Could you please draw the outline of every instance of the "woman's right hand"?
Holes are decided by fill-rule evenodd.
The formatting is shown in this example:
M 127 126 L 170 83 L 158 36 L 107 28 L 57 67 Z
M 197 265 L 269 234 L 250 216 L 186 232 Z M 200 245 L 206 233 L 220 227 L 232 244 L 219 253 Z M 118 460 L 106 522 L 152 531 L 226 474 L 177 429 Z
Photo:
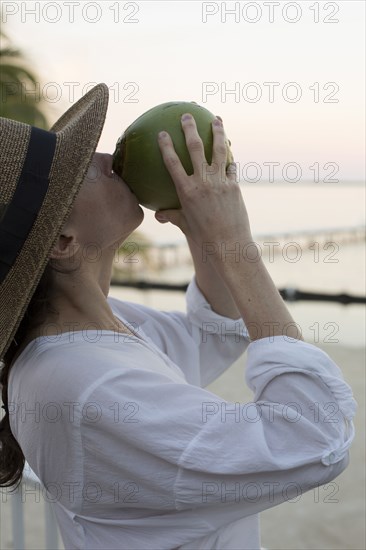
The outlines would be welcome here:
M 243 198 L 236 177 L 235 164 L 231 164 L 226 171 L 227 157 L 227 150 L 223 125 L 221 120 L 216 118 L 212 124 L 213 138 L 213 151 L 212 162 L 209 166 L 205 157 L 203 144 L 198 132 L 194 119 L 190 114 L 182 116 L 182 126 L 194 171 L 192 175 L 187 175 L 177 154 L 170 136 L 165 132 L 159 134 L 158 142 L 166 167 L 175 183 L 176 189 L 182 208 L 178 210 L 163 210 L 156 213 L 156 218 L 160 221 L 169 221 L 180 228 L 187 238 L 191 239 L 199 246 L 209 242 L 219 245 L 224 242 L 229 249 L 231 243 L 239 241 L 243 242 L 252 240 L 249 221 Z

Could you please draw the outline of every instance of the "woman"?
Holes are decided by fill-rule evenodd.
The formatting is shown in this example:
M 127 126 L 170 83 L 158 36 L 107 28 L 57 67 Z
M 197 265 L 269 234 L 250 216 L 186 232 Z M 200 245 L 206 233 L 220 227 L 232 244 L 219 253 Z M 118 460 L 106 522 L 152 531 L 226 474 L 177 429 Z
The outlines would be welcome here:
M 175 183 L 183 209 L 156 213 L 157 220 L 173 222 L 186 234 L 196 271 L 187 291 L 187 314 L 161 311 L 108 297 L 114 251 L 144 219 L 136 198 L 120 178 L 112 173 L 110 155 L 94 154 L 107 110 L 107 87 L 99 84 L 56 123 L 51 132 L 40 132 L 19 123 L 2 120 L 1 168 L 2 242 L 0 250 L 2 393 L 5 415 L 1 423 L 1 486 L 11 486 L 20 480 L 25 458 L 42 482 L 56 514 L 66 548 L 105 549 L 243 549 L 260 547 L 258 513 L 335 478 L 346 468 L 353 431 L 354 399 L 338 368 L 323 351 L 302 341 L 301 334 L 256 252 L 243 199 L 232 168 L 223 182 L 220 167 L 227 160 L 222 120 L 213 122 L 214 150 L 210 176 L 202 178 L 205 157 L 193 118 L 186 114 L 181 119 L 195 174 L 186 175 L 167 132 L 157 136 L 163 159 Z M 248 349 L 246 380 L 254 393 L 253 404 L 229 403 L 203 389 Z

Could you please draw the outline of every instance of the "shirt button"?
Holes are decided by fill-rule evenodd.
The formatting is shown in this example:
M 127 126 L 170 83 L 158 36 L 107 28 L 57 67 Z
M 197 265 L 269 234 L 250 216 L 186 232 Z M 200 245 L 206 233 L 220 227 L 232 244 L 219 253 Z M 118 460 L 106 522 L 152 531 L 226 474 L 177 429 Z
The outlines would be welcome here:
M 322 460 L 323 464 L 328 465 L 333 464 L 338 461 L 338 456 L 336 452 L 333 451 L 327 455 L 324 455 Z

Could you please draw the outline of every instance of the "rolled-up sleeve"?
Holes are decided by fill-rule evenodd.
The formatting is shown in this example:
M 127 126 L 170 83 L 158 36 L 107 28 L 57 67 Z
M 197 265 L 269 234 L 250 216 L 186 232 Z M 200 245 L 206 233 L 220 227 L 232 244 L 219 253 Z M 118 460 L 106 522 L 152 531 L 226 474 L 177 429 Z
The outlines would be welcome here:
M 241 503 L 248 513 L 255 513 L 294 497 L 312 488 L 330 481 L 342 472 L 348 464 L 350 446 L 354 437 L 353 418 L 356 408 L 351 389 L 343 379 L 341 372 L 327 354 L 310 344 L 281 336 L 254 341 L 249 345 L 246 376 L 247 383 L 254 392 L 254 400 L 250 403 L 231 403 L 214 399 L 203 404 L 203 418 L 205 425 L 181 455 L 179 463 L 180 470 L 176 483 L 176 506 L 181 510 L 199 504 L 205 506 Z
M 87 395 L 87 401 L 100 404 L 102 412 L 98 423 L 82 422 L 85 462 L 94 476 L 96 459 L 103 461 L 103 471 L 114 479 L 138 480 L 140 494 L 136 507 L 183 511 L 196 509 L 203 513 L 205 509 L 218 511 L 222 522 L 234 521 L 299 496 L 310 489 L 331 481 L 345 469 L 349 460 L 349 450 L 353 437 L 353 418 L 356 406 L 350 387 L 343 379 L 341 372 L 326 353 L 310 344 L 280 336 L 254 341 L 248 347 L 247 381 L 255 393 L 254 401 L 239 403 L 229 402 L 208 391 L 171 376 L 166 366 L 146 367 L 152 360 L 142 345 L 131 357 L 125 357 L 126 364 L 112 369 L 100 382 L 96 381 L 92 392 Z M 116 423 L 112 403 L 133 404 L 134 422 Z
M 283 336 L 277 336 L 272 338 L 261 339 L 252 343 L 248 351 L 248 367 L 246 373 L 246 382 L 254 393 L 254 400 L 264 408 L 271 401 L 270 396 L 275 389 L 279 403 L 285 403 L 295 420 L 300 415 L 317 424 L 325 424 L 332 437 L 332 445 L 325 450 L 321 458 L 322 463 L 326 465 L 340 461 L 346 454 L 354 435 L 353 419 L 357 405 L 353 397 L 351 388 L 344 381 L 341 370 L 326 353 L 312 345 L 301 341 Z M 295 383 L 294 376 L 302 383 Z

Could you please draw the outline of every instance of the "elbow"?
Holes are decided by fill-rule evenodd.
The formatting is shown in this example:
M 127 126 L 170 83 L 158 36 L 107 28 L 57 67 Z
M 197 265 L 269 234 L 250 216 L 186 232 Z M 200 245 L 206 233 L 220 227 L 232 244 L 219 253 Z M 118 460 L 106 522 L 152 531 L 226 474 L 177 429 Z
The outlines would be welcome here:
M 301 493 L 305 493 L 318 487 L 329 484 L 335 480 L 346 469 L 349 464 L 349 454 L 348 451 L 340 461 L 327 465 L 316 463 L 310 464 L 302 470 L 297 479 L 298 482 L 297 489 L 299 484 L 301 488 Z M 330 485 L 337 490 L 337 484 Z M 285 500 L 287 500 L 294 497 L 292 495 Z

